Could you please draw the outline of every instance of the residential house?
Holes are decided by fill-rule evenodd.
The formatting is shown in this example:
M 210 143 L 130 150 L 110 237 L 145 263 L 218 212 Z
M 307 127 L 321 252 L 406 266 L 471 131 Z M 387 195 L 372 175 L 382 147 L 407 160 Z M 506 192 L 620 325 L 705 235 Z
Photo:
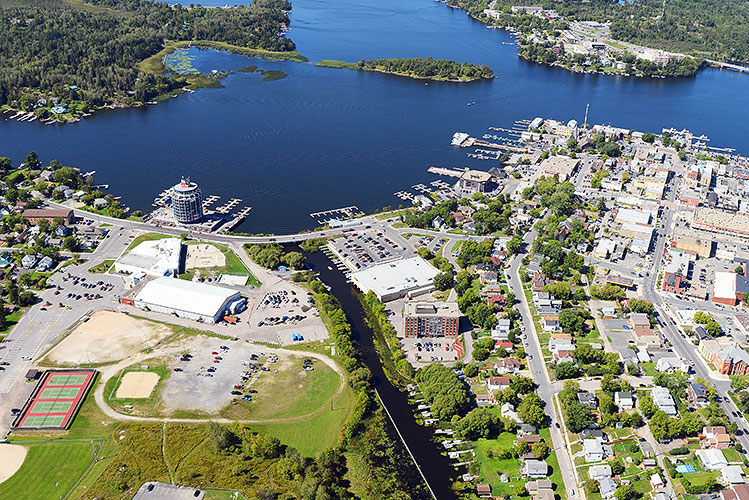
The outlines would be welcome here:
M 542 291 L 545 286 L 551 282 L 542 272 L 538 272 L 533 275 L 531 284 L 531 288 L 532 292 L 538 292 Z
M 701 445 L 706 448 L 723 449 L 729 448 L 731 445 L 731 439 L 724 426 L 704 426 L 700 436 L 701 440 Z
M 508 418 L 512 420 L 518 424 L 522 423 L 522 421 L 515 410 L 514 406 L 510 402 L 506 402 L 501 405 L 500 409 L 500 413 L 503 417 Z
M 492 404 L 493 398 L 487 394 L 480 394 L 476 395 L 476 403 L 478 407 L 486 407 Z
M 690 383 L 687 389 L 687 399 L 692 405 L 697 406 L 704 406 L 709 404 L 709 394 L 705 384 Z
M 673 399 L 668 389 L 660 386 L 654 386 L 651 392 L 651 396 L 655 404 L 659 409 L 664 411 L 668 416 L 675 417 L 677 413 L 676 407 Z
M 585 457 L 586 462 L 599 462 L 603 460 L 605 456 L 601 441 L 598 439 L 583 439 L 583 449 Z
M 604 478 L 599 481 L 599 492 L 603 499 L 609 499 L 614 497 L 614 494 L 618 488 L 618 484 L 610 478 Z
M 28 254 L 23 257 L 21 263 L 22 261 L 22 266 L 26 269 L 30 269 L 37 263 L 38 259 L 35 255 Z
M 553 486 L 551 480 L 547 479 L 536 479 L 531 481 L 526 482 L 525 487 L 529 494 L 534 495 L 539 491 L 545 489 L 551 490 Z
M 52 267 L 54 263 L 53 259 L 52 258 L 48 256 L 44 256 L 38 263 L 37 265 L 37 269 L 35 269 L 39 272 L 44 272 L 49 271 Z
M 481 283 L 484 284 L 496 284 L 497 282 L 497 273 L 492 271 L 493 272 L 485 272 L 481 273 L 480 278 Z
M 612 475 L 611 465 L 597 465 L 591 466 L 588 470 L 588 474 L 591 479 L 596 480 L 600 480 L 606 478 L 610 478 Z
M 652 488 L 655 489 L 659 489 L 664 487 L 665 485 L 660 475 L 658 474 L 653 474 L 650 479 L 650 483 Z
M 554 354 L 560 351 L 573 351 L 575 347 L 572 341 L 568 339 L 564 338 L 550 338 L 548 347 L 550 352 Z
M 655 367 L 656 371 L 669 373 L 673 373 L 677 371 L 680 371 L 684 373 L 689 373 L 690 369 L 690 366 L 679 358 L 677 357 L 665 357 L 657 360 Z
M 506 374 L 511 374 L 516 372 L 520 370 L 522 366 L 522 362 L 516 358 L 500 358 L 494 365 L 495 370 L 499 373 Z
M 578 392 L 577 395 L 578 402 L 589 407 L 594 410 L 597 408 L 597 403 L 596 398 L 594 394 L 589 392 Z
M 490 485 L 486 483 L 481 483 L 477 484 L 476 489 L 477 495 L 481 498 L 487 498 L 492 496 L 491 491 L 491 485 Z
M 522 467 L 521 472 L 524 477 L 533 479 L 538 478 L 544 478 L 548 476 L 548 464 L 543 460 L 529 459 L 524 462 Z
M 616 404 L 620 411 L 624 411 L 633 409 L 635 405 L 633 393 L 629 391 L 616 391 L 614 399 Z
M 541 442 L 541 437 L 537 434 L 527 434 L 522 436 L 521 436 L 515 441 L 521 441 L 525 442 L 530 445 L 532 445 L 536 443 Z
M 742 467 L 737 465 L 730 465 L 721 469 L 722 479 L 727 484 L 741 484 L 745 483 L 744 475 L 744 471 Z
M 523 423 L 518 426 L 517 433 L 518 436 L 521 436 L 529 434 L 535 434 L 537 433 L 537 429 L 535 425 L 524 423 Z
M 559 316 L 545 316 L 541 318 L 542 327 L 544 331 L 553 332 L 551 331 L 556 331 L 560 329 Z
M 728 465 L 728 463 L 722 451 L 718 449 L 702 449 L 694 451 L 699 459 L 704 469 L 709 470 L 719 470 Z
M 490 377 L 487 381 L 487 387 L 488 391 L 493 392 L 504 390 L 510 386 L 510 378 L 506 376 L 500 376 L 496 377 Z
M 508 340 L 510 330 L 511 322 L 509 319 L 499 319 L 496 325 L 491 333 L 492 339 L 497 340 Z

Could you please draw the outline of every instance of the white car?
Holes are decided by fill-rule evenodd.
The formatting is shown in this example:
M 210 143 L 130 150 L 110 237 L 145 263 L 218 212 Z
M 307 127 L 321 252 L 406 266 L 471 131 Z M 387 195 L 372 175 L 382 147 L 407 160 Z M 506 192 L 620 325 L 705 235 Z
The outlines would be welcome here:
M 32 359 L 32 357 L 30 356 L 22 356 L 21 359 L 25 361 L 31 361 Z

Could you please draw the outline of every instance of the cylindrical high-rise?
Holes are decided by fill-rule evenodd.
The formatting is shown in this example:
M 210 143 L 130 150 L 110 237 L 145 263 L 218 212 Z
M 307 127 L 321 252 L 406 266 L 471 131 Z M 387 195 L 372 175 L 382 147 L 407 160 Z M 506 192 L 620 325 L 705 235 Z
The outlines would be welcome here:
M 179 183 L 172 187 L 171 205 L 172 205 L 174 219 L 179 223 L 186 224 L 200 222 L 203 217 L 202 197 L 201 192 L 197 184 L 190 181 L 190 179 L 183 177 Z

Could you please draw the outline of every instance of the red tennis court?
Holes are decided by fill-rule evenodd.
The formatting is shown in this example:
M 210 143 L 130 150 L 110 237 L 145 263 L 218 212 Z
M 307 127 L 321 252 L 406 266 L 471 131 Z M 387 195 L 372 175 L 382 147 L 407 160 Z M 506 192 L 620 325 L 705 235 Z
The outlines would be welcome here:
M 34 430 L 38 429 L 53 430 L 63 430 L 68 428 L 76 412 L 83 401 L 96 373 L 94 370 L 52 370 L 46 372 L 42 378 L 26 404 L 23 411 L 13 426 L 13 430 Z

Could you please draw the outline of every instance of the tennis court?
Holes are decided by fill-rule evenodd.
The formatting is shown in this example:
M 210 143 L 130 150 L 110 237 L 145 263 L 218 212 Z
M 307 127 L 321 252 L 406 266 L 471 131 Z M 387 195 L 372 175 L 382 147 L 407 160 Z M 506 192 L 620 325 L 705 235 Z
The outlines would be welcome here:
M 67 429 L 90 388 L 96 372 L 92 370 L 53 370 L 45 373 L 26 404 L 22 413 L 13 424 L 13 430 L 30 430 L 34 429 L 61 430 Z
M 30 412 L 35 414 L 58 413 L 67 413 L 73 404 L 73 401 L 36 401 L 31 407 Z
M 56 386 L 79 386 L 84 384 L 87 378 L 87 376 L 83 374 L 62 374 L 58 375 L 52 375 L 46 385 L 47 387 Z
M 47 388 L 43 390 L 39 398 L 40 399 L 73 399 L 77 395 L 79 391 L 79 387 L 66 388 L 58 387 L 53 388 Z

